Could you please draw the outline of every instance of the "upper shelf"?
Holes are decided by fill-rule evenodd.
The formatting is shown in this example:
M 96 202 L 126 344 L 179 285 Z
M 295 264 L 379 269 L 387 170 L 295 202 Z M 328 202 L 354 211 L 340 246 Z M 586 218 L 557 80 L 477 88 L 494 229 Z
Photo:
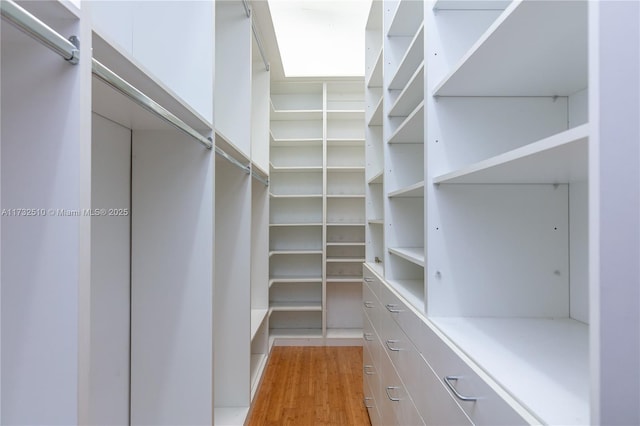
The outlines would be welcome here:
M 383 81 L 383 62 L 382 47 L 381 47 L 378 54 L 372 71 L 370 75 L 368 76 L 367 85 L 368 88 L 382 87 Z
M 528 1 L 516 0 L 508 7 L 463 57 L 455 68 L 434 90 L 434 96 L 562 96 L 574 93 L 587 87 L 587 1 Z
M 424 100 L 424 63 L 422 63 L 413 75 L 402 92 L 398 96 L 388 114 L 389 117 L 400 116 L 408 116 L 420 102 Z
M 390 192 L 388 195 L 389 198 L 418 198 L 424 196 L 424 181 L 419 182 L 400 189 Z
M 390 36 L 413 36 L 423 21 L 424 17 L 424 1 L 408 0 L 400 0 L 393 16 L 387 35 Z
M 433 183 L 566 183 L 574 181 L 586 181 L 588 177 L 588 147 L 589 125 L 585 124 L 522 147 L 474 164 L 459 170 L 433 178 Z
M 433 10 L 503 10 L 510 4 L 512 0 L 438 0 L 434 3 Z
M 392 144 L 395 143 L 424 143 L 424 101 L 422 101 L 390 137 L 388 143 Z
M 421 25 L 418 31 L 411 42 L 392 79 L 389 85 L 389 89 L 395 90 L 404 88 L 415 71 L 424 59 L 424 25 Z
M 166 85 L 153 75 L 138 61 L 129 55 L 125 50 L 118 47 L 116 43 L 111 42 L 108 37 L 94 31 L 92 39 L 93 57 L 116 74 L 196 130 L 203 132 L 211 132 L 213 125 L 182 99 Z M 142 108 L 132 104 L 130 100 L 98 80 L 93 78 L 100 83 L 93 85 L 92 107 L 94 111 L 126 127 L 137 129 L 149 129 L 166 128 L 170 125 L 158 119 L 150 113 Z

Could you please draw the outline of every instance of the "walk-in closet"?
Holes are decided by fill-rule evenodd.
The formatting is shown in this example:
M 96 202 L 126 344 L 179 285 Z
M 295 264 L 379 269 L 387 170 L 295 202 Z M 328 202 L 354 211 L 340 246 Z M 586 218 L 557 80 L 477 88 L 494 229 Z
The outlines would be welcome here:
M 0 0 L 0 425 L 256 425 L 260 424 L 405 425 L 640 425 L 640 13 L 640 1 L 536 0 L 122 0 Z

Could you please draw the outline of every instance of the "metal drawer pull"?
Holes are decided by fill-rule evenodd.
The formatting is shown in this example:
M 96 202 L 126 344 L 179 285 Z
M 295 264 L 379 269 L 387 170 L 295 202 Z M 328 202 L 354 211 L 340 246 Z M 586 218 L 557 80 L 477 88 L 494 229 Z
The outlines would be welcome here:
M 373 365 L 364 365 L 364 373 L 367 375 L 371 375 L 375 374 L 374 368 Z
M 454 394 L 457 398 L 463 401 L 477 401 L 478 398 L 474 397 L 464 396 L 459 393 L 453 385 L 452 382 L 458 381 L 457 380 L 461 377 L 455 376 L 447 376 L 443 379 L 445 383 Z
M 374 302 L 369 301 L 365 301 L 364 304 L 365 307 L 368 308 L 374 308 L 375 306 Z
M 393 347 L 392 344 L 397 343 L 398 343 L 398 340 L 387 339 L 385 343 L 386 343 L 387 348 L 392 351 L 399 351 L 402 349 L 395 347 Z
M 398 313 L 403 312 L 399 309 L 397 304 L 387 304 L 385 305 L 388 311 L 392 313 Z
M 372 333 L 364 333 L 364 336 L 365 340 L 370 341 L 374 340 L 373 339 L 373 337 Z
M 367 401 L 373 401 L 373 398 L 371 397 L 364 397 L 364 404 L 365 408 L 369 409 L 374 407 L 374 405 L 369 405 L 368 406 Z
M 385 391 L 389 400 L 396 402 L 400 401 L 400 398 L 395 398 L 391 396 L 390 391 L 391 390 L 396 390 L 400 388 L 396 386 L 387 386 L 385 389 Z
M 368 283 L 371 282 L 373 282 L 373 278 L 369 277 L 364 277 L 364 281 Z

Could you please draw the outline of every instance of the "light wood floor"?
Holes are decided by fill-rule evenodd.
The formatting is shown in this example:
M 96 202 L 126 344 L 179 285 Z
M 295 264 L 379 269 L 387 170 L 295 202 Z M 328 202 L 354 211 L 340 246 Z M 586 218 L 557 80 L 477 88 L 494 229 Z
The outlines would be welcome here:
M 320 425 L 351 426 L 370 425 L 369 417 L 363 403 L 362 376 L 362 347 L 306 347 L 274 346 L 248 422 L 247 426 L 277 425 L 306 426 Z

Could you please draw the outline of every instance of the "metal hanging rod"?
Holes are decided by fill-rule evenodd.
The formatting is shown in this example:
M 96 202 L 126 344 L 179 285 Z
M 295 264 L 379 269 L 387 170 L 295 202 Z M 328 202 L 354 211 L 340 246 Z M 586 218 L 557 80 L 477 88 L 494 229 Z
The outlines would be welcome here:
M 251 173 L 252 177 L 262 183 L 266 186 L 268 187 L 269 185 L 269 179 L 267 178 L 262 177 L 261 175 L 252 168 L 251 169 Z
M 184 122 L 159 104 L 134 87 L 94 58 L 92 60 L 92 71 L 94 75 L 107 84 L 131 99 L 144 108 L 195 139 L 209 149 L 212 149 L 213 145 L 211 139 L 205 137 Z
M 215 153 L 223 158 L 232 164 L 241 169 L 247 174 L 251 174 L 251 169 L 250 165 L 246 165 L 242 163 L 227 153 L 219 147 L 215 145 Z
M 259 52 L 263 61 L 266 71 L 270 71 L 270 65 L 267 59 L 266 53 L 265 53 L 261 38 L 251 15 L 251 10 L 248 4 L 248 0 L 242 0 L 243 7 L 248 18 L 251 18 L 251 22 L 252 32 L 257 44 Z
M 44 23 L 11 0 L 0 0 L 0 9 L 2 18 L 6 20 L 53 51 L 61 56 L 67 61 L 74 65 L 79 62 L 79 49 L 71 40 L 77 43 L 77 38 L 73 35 L 69 41 Z

